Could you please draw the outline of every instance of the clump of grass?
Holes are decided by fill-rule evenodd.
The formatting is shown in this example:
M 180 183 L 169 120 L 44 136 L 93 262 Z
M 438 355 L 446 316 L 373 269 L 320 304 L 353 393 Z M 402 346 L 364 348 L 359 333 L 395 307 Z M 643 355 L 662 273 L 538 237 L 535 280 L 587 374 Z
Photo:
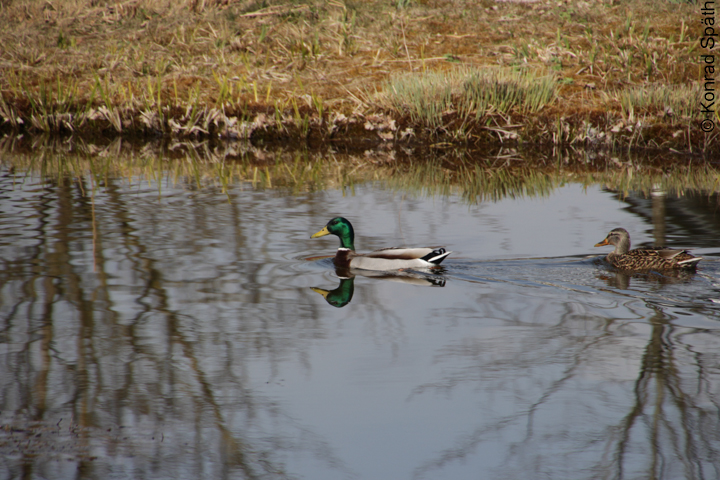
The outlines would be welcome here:
M 460 100 L 468 111 L 475 111 L 475 116 L 479 117 L 494 110 L 506 115 L 516 110 L 524 114 L 536 113 L 556 97 L 558 86 L 555 77 L 549 74 L 541 74 L 534 70 L 490 68 L 491 69 L 478 69 L 468 74 L 464 84 L 465 94 Z
M 690 85 L 676 85 L 654 84 L 633 87 L 618 91 L 615 95 L 621 106 L 623 114 L 628 118 L 633 119 L 635 114 L 640 112 L 656 114 L 660 113 L 673 117 L 686 118 L 692 116 L 697 108 L 700 97 L 701 89 L 698 83 Z
M 481 121 L 485 117 L 496 113 L 504 116 L 513 113 L 526 115 L 536 113 L 556 97 L 558 86 L 554 76 L 528 69 L 502 68 L 474 68 L 462 67 L 443 72 L 435 71 L 394 76 L 386 83 L 380 102 L 401 116 L 408 115 L 413 123 L 432 129 L 445 128 L 445 118 L 461 118 L 461 125 L 467 126 L 469 120 Z
M 435 129 L 439 129 L 443 125 L 442 115 L 452 106 L 452 91 L 458 88 L 457 81 L 451 75 L 440 72 L 427 72 L 419 74 L 406 74 L 390 79 L 384 90 L 384 95 L 389 107 L 402 115 L 409 115 L 413 123 L 419 124 Z

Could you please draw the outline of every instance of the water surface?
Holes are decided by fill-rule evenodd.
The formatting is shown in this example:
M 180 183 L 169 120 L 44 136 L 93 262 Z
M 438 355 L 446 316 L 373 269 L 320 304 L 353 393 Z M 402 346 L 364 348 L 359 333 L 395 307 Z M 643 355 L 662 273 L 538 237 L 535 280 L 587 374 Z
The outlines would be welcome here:
M 89 177 L 47 178 L 5 165 L 0 173 L 0 390 L 0 478 L 142 478 L 473 479 L 718 478 L 720 474 L 720 223 L 717 196 L 687 190 L 683 195 L 621 195 L 596 184 L 565 183 L 543 196 L 507 198 L 470 204 L 461 194 L 418 196 L 380 181 L 356 184 L 353 188 L 292 192 L 235 181 L 225 189 L 166 178 L 107 178 L 99 185 Z M 340 278 L 327 257 L 339 246 L 336 237 L 308 238 L 336 214 L 352 220 L 359 252 L 387 246 L 443 245 L 455 252 L 436 270 Z M 626 275 L 608 268 L 598 256 L 608 250 L 592 247 L 617 225 L 629 230 L 635 245 L 660 243 L 689 248 L 704 258 L 696 275 Z

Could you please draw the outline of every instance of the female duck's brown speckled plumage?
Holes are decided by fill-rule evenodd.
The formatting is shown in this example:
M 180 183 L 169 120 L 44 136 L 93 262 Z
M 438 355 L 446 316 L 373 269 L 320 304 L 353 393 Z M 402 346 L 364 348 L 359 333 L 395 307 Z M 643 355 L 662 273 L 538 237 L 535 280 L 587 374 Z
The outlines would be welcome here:
M 624 228 L 614 228 L 604 240 L 596 244 L 595 247 L 610 245 L 615 245 L 615 250 L 607 255 L 606 260 L 615 267 L 620 269 L 637 271 L 689 270 L 695 269 L 697 264 L 702 258 L 691 255 L 687 250 L 673 249 L 662 247 L 646 247 L 630 250 L 631 243 L 629 234 Z

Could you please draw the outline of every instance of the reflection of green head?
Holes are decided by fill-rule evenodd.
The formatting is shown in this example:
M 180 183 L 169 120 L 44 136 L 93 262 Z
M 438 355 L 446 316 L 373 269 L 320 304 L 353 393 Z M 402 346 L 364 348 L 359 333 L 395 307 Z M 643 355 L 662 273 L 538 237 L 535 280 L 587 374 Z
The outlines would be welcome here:
M 348 304 L 351 300 L 354 292 L 354 277 L 349 278 L 342 278 L 339 286 L 335 289 L 330 291 L 321 289 L 319 288 L 311 287 L 312 290 L 322 295 L 329 304 L 335 307 L 341 308 Z
M 341 248 L 347 248 L 355 251 L 354 242 L 354 231 L 352 226 L 348 220 L 342 217 L 337 217 L 332 219 L 331 219 L 323 229 L 311 236 L 311 238 L 316 238 L 330 234 L 338 236 L 341 242 Z

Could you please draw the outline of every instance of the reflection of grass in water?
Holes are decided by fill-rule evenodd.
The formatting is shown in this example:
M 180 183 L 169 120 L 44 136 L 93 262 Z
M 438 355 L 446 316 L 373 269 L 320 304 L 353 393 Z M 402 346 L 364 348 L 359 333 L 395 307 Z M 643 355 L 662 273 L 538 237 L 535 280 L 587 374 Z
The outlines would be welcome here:
M 222 159 L 198 154 L 193 151 L 184 155 L 174 155 L 170 158 L 161 155 L 77 154 L 14 154 L 3 159 L 4 166 L 26 171 L 26 175 L 38 175 L 62 182 L 69 178 L 91 177 L 95 185 L 101 185 L 109 177 L 123 178 L 130 182 L 139 180 L 153 182 L 160 190 L 164 182 L 191 185 L 196 189 L 215 187 L 221 187 L 223 191 L 236 182 L 245 183 L 256 189 L 290 189 L 291 193 L 352 186 L 354 179 L 369 180 L 363 176 L 351 174 L 357 167 L 352 163 L 344 162 L 320 161 L 313 155 L 301 152 L 290 153 L 264 154 L 261 159 L 253 155 Z
M 586 186 L 599 185 L 624 194 L 635 192 L 646 196 L 655 191 L 662 191 L 671 194 L 680 194 L 689 190 L 711 193 L 720 191 L 720 170 L 709 163 L 667 165 L 661 168 L 652 162 L 637 162 L 617 165 L 617 160 L 608 160 L 601 163 L 567 165 L 560 167 L 552 162 L 520 161 L 504 163 L 498 166 L 492 161 L 463 160 L 444 164 L 439 161 L 430 160 L 422 163 L 398 166 L 385 182 L 393 188 L 429 195 L 442 195 L 457 194 L 470 203 L 499 200 L 503 198 L 540 197 L 549 195 L 557 188 L 567 183 L 580 183 Z
M 631 192 L 638 192 L 649 196 L 654 190 L 677 195 L 690 190 L 711 193 L 720 193 L 720 170 L 709 164 L 704 163 L 700 165 L 688 165 L 676 168 L 669 172 L 659 172 L 655 169 L 645 170 L 631 166 L 627 168 L 596 173 L 589 173 L 583 178 L 577 178 L 586 185 L 601 184 L 611 190 L 627 193 Z
M 547 174 L 532 166 L 512 167 L 489 167 L 478 163 L 462 162 L 450 168 L 444 167 L 437 162 L 431 161 L 423 164 L 411 165 L 394 173 L 386 182 L 393 188 L 431 195 L 444 195 L 457 194 L 471 203 L 486 200 L 494 201 L 504 198 L 547 196 L 560 183 L 564 181 L 561 177 Z
M 720 191 L 720 171 L 712 164 L 663 161 L 660 167 L 652 160 L 621 163 L 618 159 L 564 162 L 542 160 L 524 160 L 519 157 L 503 161 L 454 154 L 417 161 L 401 160 L 385 153 L 367 155 L 329 154 L 304 151 L 265 151 L 256 149 L 215 151 L 186 148 L 182 153 L 161 152 L 152 150 L 127 152 L 116 142 L 104 149 L 90 148 L 60 151 L 42 148 L 34 149 L 28 153 L 3 153 L 2 165 L 62 182 L 70 178 L 92 178 L 92 188 L 103 185 L 108 177 L 118 177 L 134 183 L 139 179 L 153 183 L 161 194 L 164 182 L 187 185 L 193 189 L 218 188 L 225 192 L 237 183 L 255 189 L 274 189 L 289 194 L 330 189 L 347 189 L 351 193 L 356 184 L 379 181 L 391 188 L 421 195 L 458 195 L 471 203 L 505 198 L 545 196 L 564 183 L 577 182 L 588 186 L 599 184 L 616 191 L 627 193 L 632 191 L 648 195 L 656 189 L 675 195 L 690 190 L 712 193 Z

